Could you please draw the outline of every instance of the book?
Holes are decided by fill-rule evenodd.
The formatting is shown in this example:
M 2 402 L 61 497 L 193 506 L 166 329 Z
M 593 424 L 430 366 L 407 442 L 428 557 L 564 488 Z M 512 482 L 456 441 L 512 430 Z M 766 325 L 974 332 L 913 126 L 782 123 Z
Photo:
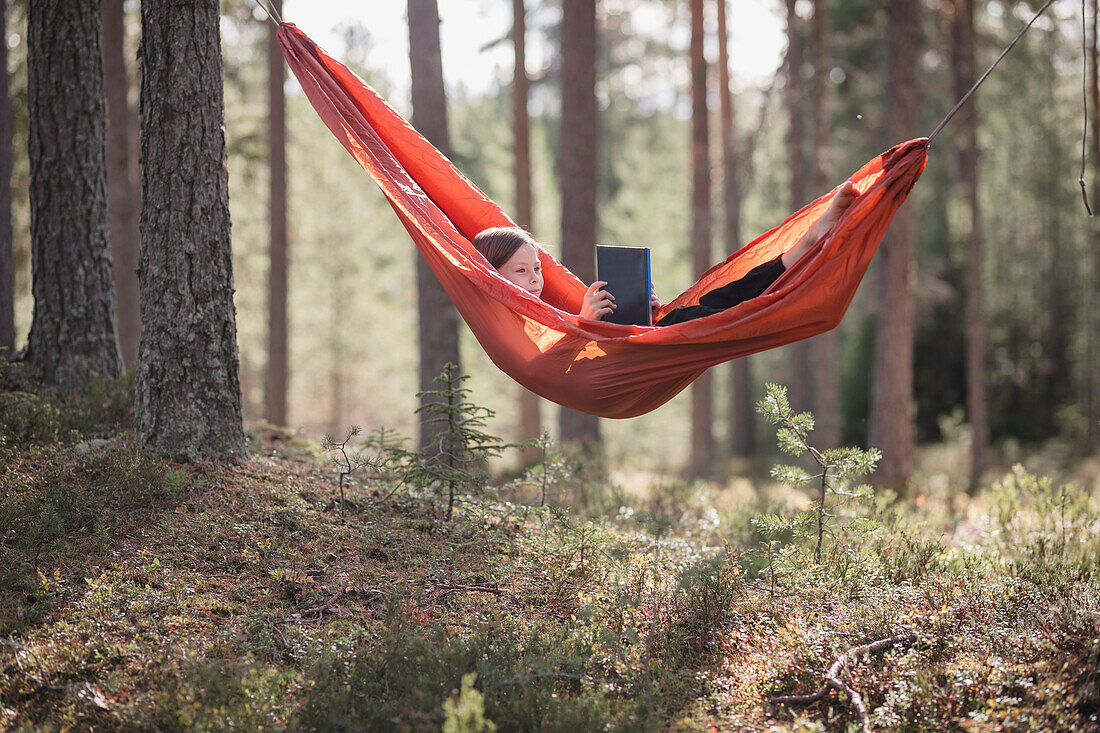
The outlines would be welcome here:
M 651 284 L 650 253 L 649 248 L 607 245 L 596 245 L 597 279 L 607 283 L 604 289 L 614 296 L 615 310 L 602 319 L 607 322 L 629 325 L 652 325 L 650 305 Z

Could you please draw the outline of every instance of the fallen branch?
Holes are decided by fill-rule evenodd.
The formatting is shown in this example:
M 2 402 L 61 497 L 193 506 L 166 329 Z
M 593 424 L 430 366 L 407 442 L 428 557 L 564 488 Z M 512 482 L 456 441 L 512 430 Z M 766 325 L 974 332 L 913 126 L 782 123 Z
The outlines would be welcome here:
M 12 636 L 5 640 L 0 638 L 0 644 L 11 649 L 17 666 L 21 673 L 37 685 L 39 689 L 44 689 L 52 691 L 65 691 L 67 687 L 53 684 L 38 654 L 32 649 L 16 641 Z M 38 670 L 38 677 L 24 666 L 21 654 L 29 658 L 29 661 L 34 663 Z
M 438 589 L 442 591 L 441 596 L 456 592 L 483 592 L 505 597 L 513 600 L 517 600 L 515 595 L 509 591 L 494 586 L 476 585 L 466 585 L 443 584 L 434 586 Z
M 832 687 L 848 696 L 859 715 L 862 730 L 866 733 L 873 731 L 868 711 L 861 695 L 839 678 L 840 672 L 862 654 L 876 653 L 896 645 L 913 643 L 916 639 L 916 634 L 909 633 L 882 639 L 850 649 L 838 658 L 824 675 L 826 684 L 812 694 L 773 697 L 767 702 L 771 705 L 810 704 L 824 698 Z

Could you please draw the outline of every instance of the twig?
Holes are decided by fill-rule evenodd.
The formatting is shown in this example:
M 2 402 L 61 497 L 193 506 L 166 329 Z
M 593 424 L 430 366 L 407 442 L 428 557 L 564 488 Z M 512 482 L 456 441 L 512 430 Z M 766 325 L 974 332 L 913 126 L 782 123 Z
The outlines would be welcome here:
M 769 699 L 769 705 L 810 704 L 824 698 L 831 687 L 848 695 L 859 715 L 862 730 L 866 733 L 873 731 L 868 711 L 861 695 L 855 690 L 841 680 L 839 673 L 860 655 L 875 653 L 900 644 L 908 644 L 916 641 L 916 634 L 909 633 L 878 640 L 870 643 L 852 648 L 839 657 L 830 667 L 824 676 L 826 684 L 812 694 L 774 697 Z
M 442 584 L 434 586 L 444 592 L 440 595 L 445 595 L 455 592 L 483 592 L 506 597 L 514 600 L 518 600 L 514 594 L 509 591 L 494 586 Z
M 296 615 L 303 617 L 309 614 L 317 613 L 318 619 L 323 617 L 324 612 L 330 610 L 335 602 L 344 595 L 344 591 L 341 589 L 335 592 L 328 600 L 321 604 L 312 608 L 305 610 Z
M 42 689 L 47 689 L 53 691 L 64 691 L 66 687 L 53 684 L 40 658 L 35 651 L 26 646 L 15 641 L 14 637 L 10 637 L 6 640 L 0 640 L 0 644 L 9 647 L 12 651 L 17 665 L 20 671 Z M 37 677 L 30 671 L 25 668 L 20 657 L 21 653 L 26 655 L 35 665 L 38 669 L 39 676 Z

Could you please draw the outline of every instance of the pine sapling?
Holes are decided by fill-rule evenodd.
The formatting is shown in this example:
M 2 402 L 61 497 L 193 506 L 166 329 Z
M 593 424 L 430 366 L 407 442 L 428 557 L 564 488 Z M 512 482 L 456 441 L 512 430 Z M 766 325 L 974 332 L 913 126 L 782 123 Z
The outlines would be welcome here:
M 326 451 L 336 467 L 339 474 L 340 506 L 341 512 L 345 503 L 345 483 L 353 473 L 363 468 L 376 468 L 379 464 L 377 460 L 363 455 L 360 450 L 349 448 L 350 441 L 362 431 L 359 425 L 352 425 L 342 441 L 337 442 L 332 435 L 327 434 L 322 437 L 322 448 Z
M 833 528 L 859 532 L 872 531 L 878 527 L 871 520 L 853 521 L 841 524 L 833 504 L 849 500 L 866 501 L 873 497 L 873 490 L 868 485 L 850 486 L 851 480 L 872 473 L 882 454 L 876 449 L 864 450 L 852 447 L 821 450 L 810 444 L 808 437 L 814 426 L 813 416 L 809 412 L 795 413 L 789 405 L 786 387 L 768 383 L 765 399 L 758 403 L 758 411 L 771 423 L 777 426 L 777 442 L 783 452 L 796 456 L 809 455 L 820 471 L 812 475 L 799 466 L 779 465 L 773 468 L 772 477 L 796 487 L 816 482 L 818 491 L 814 511 L 811 516 L 814 545 L 814 561 L 820 564 L 825 534 L 830 534 L 841 545 Z
M 487 421 L 494 416 L 493 410 L 468 402 L 469 389 L 462 385 L 468 376 L 458 373 L 456 364 L 448 363 L 442 373 L 433 380 L 441 384 L 439 389 L 418 393 L 418 397 L 435 397 L 418 409 L 423 424 L 437 425 L 438 444 L 426 447 L 418 453 L 395 451 L 391 454 L 402 458 L 405 465 L 404 482 L 428 488 L 433 487 L 445 493 L 447 498 L 446 519 L 451 519 L 456 498 L 460 491 L 472 489 L 486 480 L 485 465 L 490 458 L 499 457 L 504 450 L 523 446 L 506 442 L 483 431 Z

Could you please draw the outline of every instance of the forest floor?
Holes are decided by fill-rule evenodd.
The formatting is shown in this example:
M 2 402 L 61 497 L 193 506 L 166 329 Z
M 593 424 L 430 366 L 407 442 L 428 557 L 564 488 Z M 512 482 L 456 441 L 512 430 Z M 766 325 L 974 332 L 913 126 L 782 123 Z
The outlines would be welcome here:
M 550 506 L 534 506 L 532 485 L 514 481 L 460 502 L 449 520 L 435 494 L 376 474 L 351 481 L 341 504 L 336 470 L 316 444 L 260 425 L 249 429 L 250 458 L 232 466 L 174 464 L 140 451 L 126 428 L 106 429 L 35 396 L 0 404 L 0 704 L 0 730 L 570 730 L 800 731 L 860 729 L 859 705 L 841 689 L 828 688 L 813 701 L 773 703 L 771 697 L 815 694 L 832 666 L 839 687 L 856 691 L 874 730 L 1100 730 L 1100 516 L 1094 489 L 1048 481 L 1019 467 L 972 498 L 951 496 L 928 477 L 905 501 L 882 496 L 861 509 L 866 532 L 838 528 L 817 561 L 814 540 L 774 525 L 810 505 L 806 495 L 768 483 L 719 486 L 666 479 L 634 492 L 571 472 L 557 484 Z M 847 652 L 886 639 L 867 655 Z

